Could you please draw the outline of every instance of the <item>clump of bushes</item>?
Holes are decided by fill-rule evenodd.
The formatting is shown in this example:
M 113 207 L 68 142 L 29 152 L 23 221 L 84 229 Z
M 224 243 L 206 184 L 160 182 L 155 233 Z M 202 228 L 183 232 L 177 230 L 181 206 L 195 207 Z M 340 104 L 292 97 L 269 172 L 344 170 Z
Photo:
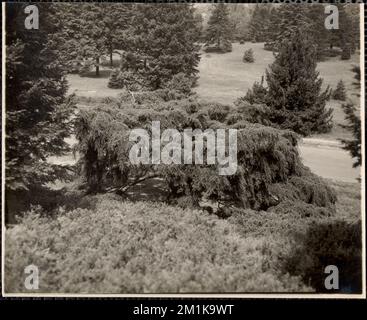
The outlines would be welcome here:
M 297 276 L 282 275 L 273 263 L 274 257 L 273 249 L 264 238 L 243 237 L 238 233 L 235 225 L 211 215 L 195 210 L 172 207 L 161 203 L 141 202 L 122 202 L 112 195 L 96 196 L 97 204 L 95 209 L 76 209 L 51 218 L 40 215 L 37 211 L 28 212 L 19 224 L 6 230 L 5 283 L 5 291 L 13 293 L 30 292 L 24 288 L 24 267 L 31 264 L 38 266 L 41 271 L 38 293 L 130 293 L 236 292 L 288 292 L 311 291 L 310 287 L 305 286 Z
M 269 51 L 274 51 L 275 47 L 275 44 L 273 43 L 268 42 L 264 43 L 264 50 Z
M 340 48 L 329 48 L 324 50 L 324 56 L 329 57 L 336 57 L 341 55 L 341 52 Z
M 349 60 L 351 57 L 351 50 L 350 45 L 346 45 L 342 48 L 341 59 L 342 60 Z
M 335 100 L 345 101 L 346 99 L 346 91 L 344 83 L 342 80 L 340 80 L 337 85 L 336 89 L 332 91 L 332 98 Z
M 361 221 L 352 223 L 341 220 L 312 223 L 304 234 L 298 234 L 295 242 L 289 256 L 285 259 L 284 270 L 294 275 L 300 275 L 305 283 L 309 283 L 318 292 L 331 293 L 325 287 L 324 281 L 327 274 L 323 273 L 327 265 L 335 265 L 339 271 L 339 290 L 333 290 L 334 292 L 345 293 L 361 293 L 362 283 L 362 244 Z
M 130 71 L 124 71 L 117 69 L 111 73 L 108 84 L 108 87 L 114 89 L 122 89 L 124 88 L 131 91 L 137 91 L 141 90 L 144 86 L 142 83 L 142 81 L 134 72 Z
M 249 49 L 244 52 L 243 61 L 245 63 L 253 63 L 255 61 L 253 53 L 253 51 L 251 48 Z
M 190 95 L 192 92 L 192 88 L 195 84 L 196 80 L 197 79 L 192 77 L 188 77 L 183 73 L 178 73 L 172 77 L 172 79 L 165 84 L 165 88 L 167 88 L 171 90 L 175 90 L 185 95 Z

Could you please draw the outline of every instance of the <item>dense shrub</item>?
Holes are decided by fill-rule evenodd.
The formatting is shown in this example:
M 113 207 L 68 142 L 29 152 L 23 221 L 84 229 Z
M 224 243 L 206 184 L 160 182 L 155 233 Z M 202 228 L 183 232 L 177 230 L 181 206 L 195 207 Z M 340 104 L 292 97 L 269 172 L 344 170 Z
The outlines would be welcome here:
M 240 121 L 244 121 L 252 123 L 258 123 L 267 126 L 271 126 L 271 122 L 269 120 L 267 116 L 270 110 L 265 104 L 261 104 L 255 103 L 256 104 L 251 104 L 247 102 L 239 102 L 237 110 L 232 113 L 228 118 L 227 123 L 230 125 L 240 122 Z
M 163 109 L 165 108 L 165 102 L 175 100 L 179 100 L 186 99 L 187 95 L 179 91 L 173 89 L 163 88 L 165 89 L 160 89 L 153 91 L 148 91 L 130 92 L 124 91 L 118 96 L 118 100 L 117 105 L 121 108 L 126 108 L 126 106 L 132 107 L 133 105 L 138 106 L 136 105 L 142 106 L 143 109 L 147 109 L 148 104 L 154 109 L 160 108 L 161 104 Z
M 274 51 L 274 44 L 272 43 L 266 43 L 268 42 L 264 43 L 264 50 L 269 51 Z
M 323 207 L 332 207 L 335 197 L 324 181 L 306 170 L 302 164 L 297 149 L 297 136 L 293 133 L 251 123 L 240 117 L 235 118 L 236 110 L 231 107 L 210 103 L 200 103 L 194 100 L 183 99 L 170 101 L 151 101 L 136 105 L 122 103 L 118 106 L 102 106 L 80 112 L 77 124 L 77 137 L 79 141 L 80 163 L 90 191 L 95 192 L 103 192 L 107 190 L 127 191 L 132 182 L 151 177 L 161 177 L 165 181 L 171 200 L 183 197 L 191 197 L 191 202 L 197 206 L 203 197 L 228 204 L 232 203 L 243 208 L 265 209 L 278 204 L 274 197 L 284 200 L 280 191 L 291 189 L 292 200 L 297 200 Z M 232 123 L 229 127 L 238 129 L 237 156 L 238 167 L 235 174 L 228 176 L 218 176 L 218 165 L 194 165 L 131 165 L 128 156 L 131 143 L 127 142 L 130 130 L 134 128 L 145 128 L 150 130 L 151 122 L 159 119 L 162 131 L 167 128 L 175 128 L 180 131 L 187 128 L 200 129 L 228 128 L 228 123 Z M 151 98 L 152 94 L 146 95 Z
M 230 108 L 228 105 L 224 105 L 217 103 L 211 105 L 208 111 L 209 118 L 212 120 L 215 120 L 220 122 L 224 122 L 228 115 L 230 110 Z
M 336 89 L 332 91 L 332 98 L 335 100 L 345 101 L 346 99 L 346 91 L 344 83 L 342 80 L 340 80 L 337 85 Z
M 185 95 L 190 95 L 191 93 L 191 89 L 194 85 L 195 81 L 195 77 L 187 77 L 184 73 L 181 73 L 174 75 L 171 80 L 167 82 L 165 87 L 172 90 L 175 90 Z
M 249 49 L 244 52 L 243 61 L 245 63 L 253 63 L 255 61 L 253 53 L 253 51 L 251 48 Z
M 280 274 L 273 264 L 275 258 L 271 241 L 264 238 L 244 237 L 239 234 L 235 225 L 199 211 L 179 208 L 156 203 L 141 203 L 121 202 L 110 196 L 97 196 L 96 210 L 77 209 L 52 218 L 42 217 L 35 211 L 29 212 L 20 223 L 6 231 L 5 291 L 15 293 L 24 292 L 24 267 L 33 263 L 40 268 L 40 287 L 37 293 L 126 293 L 231 292 L 295 292 L 312 290 L 300 282 L 299 278 Z
M 312 173 L 309 169 L 302 168 L 302 173 L 291 177 L 284 183 L 275 183 L 270 188 L 270 192 L 279 199 L 279 203 L 286 200 L 295 201 L 301 201 L 307 204 L 311 204 L 320 207 L 327 208 L 333 205 L 336 201 L 335 191 L 321 178 Z
M 341 50 L 338 48 L 328 48 L 330 49 L 325 49 L 324 52 L 324 56 L 329 57 L 336 57 L 341 55 Z
M 266 103 L 267 89 L 264 85 L 264 79 L 262 76 L 261 82 L 254 82 L 252 88 L 248 90 L 245 96 L 243 97 L 238 98 L 235 102 L 236 105 L 240 105 L 242 101 L 243 102 L 246 102 L 250 104 L 264 104 Z M 264 117 L 264 119 L 269 117 L 268 116 Z
M 286 259 L 284 265 L 285 271 L 295 275 L 301 275 L 305 283 L 309 283 L 318 292 L 331 292 L 325 288 L 324 281 L 327 274 L 324 273 L 325 267 L 329 265 L 336 265 L 339 271 L 339 290 L 333 290 L 333 292 L 351 293 L 361 293 L 362 279 L 362 245 L 361 220 L 355 223 L 351 223 L 340 220 L 336 221 L 315 223 L 310 226 L 305 234 L 298 235 L 290 254 Z
M 341 60 L 349 60 L 351 57 L 351 49 L 349 45 L 345 45 L 342 49 L 341 58 Z
M 115 70 L 111 73 L 110 78 L 108 83 L 108 87 L 114 89 L 122 89 L 124 88 L 131 91 L 138 91 L 142 89 L 144 87 L 142 79 L 135 73 L 131 71 L 127 71 Z

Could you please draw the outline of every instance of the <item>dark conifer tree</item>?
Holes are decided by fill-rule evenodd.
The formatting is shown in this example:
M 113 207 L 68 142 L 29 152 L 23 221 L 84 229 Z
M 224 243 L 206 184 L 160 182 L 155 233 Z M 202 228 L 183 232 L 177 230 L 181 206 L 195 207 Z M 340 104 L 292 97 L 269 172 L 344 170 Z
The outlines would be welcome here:
M 229 18 L 229 12 L 228 5 L 223 3 L 219 3 L 214 5 L 211 15 L 209 19 L 206 34 L 206 41 L 208 45 L 215 44 L 218 48 L 226 42 L 229 42 L 231 39 L 231 24 Z
M 326 110 L 326 102 L 330 95 L 329 90 L 321 91 L 322 84 L 322 80 L 316 70 L 316 49 L 302 32 L 302 30 L 298 30 L 288 39 L 284 39 L 279 47 L 279 51 L 274 62 L 266 72 L 267 92 L 265 100 L 266 105 L 270 108 L 269 119 L 276 126 L 282 129 L 290 129 L 302 135 L 306 136 L 312 133 L 329 131 L 332 126 L 332 110 Z
M 317 60 L 324 60 L 328 46 L 328 40 L 330 36 L 332 31 L 325 28 L 325 6 L 322 4 L 307 4 L 306 7 L 306 15 L 310 22 L 310 26 L 309 30 L 307 30 L 311 37 L 312 37 L 313 41 L 316 46 L 317 54 Z
M 197 21 L 194 16 L 194 10 L 192 4 L 172 4 L 168 5 L 162 4 L 138 4 L 129 34 L 128 45 L 134 58 L 130 60 L 135 62 L 134 71 L 140 75 L 143 81 L 152 89 L 162 88 L 175 74 L 182 73 L 189 77 L 193 77 L 198 72 L 197 68 L 200 57 L 198 53 L 199 49 L 196 43 L 199 35 L 197 27 Z
M 130 25 L 131 13 L 134 7 L 132 4 L 112 3 L 85 3 L 73 4 L 61 3 L 56 6 L 57 10 L 56 14 L 63 27 L 61 31 L 63 38 L 63 57 L 72 67 L 76 65 L 80 67 L 80 71 L 89 70 L 90 67 L 95 67 L 96 76 L 99 76 L 100 65 L 102 56 L 109 56 L 111 66 L 114 49 L 126 49 L 126 43 L 125 39 L 128 26 Z
M 360 116 L 356 112 L 355 107 L 351 102 L 346 104 L 342 106 L 347 124 L 342 126 L 343 127 L 348 130 L 352 133 L 353 137 L 352 139 L 343 139 L 342 141 L 344 149 L 350 152 L 351 156 L 356 159 L 355 160 L 353 167 L 361 166 L 362 164 L 361 142 L 362 138 L 361 127 L 361 120 Z M 359 66 L 355 66 L 352 70 L 355 74 L 355 79 L 358 81 L 353 84 L 360 90 L 361 73 Z
M 66 96 L 67 86 L 64 67 L 61 63 L 59 46 L 62 41 L 59 37 L 60 22 L 55 18 L 55 13 L 53 4 L 46 3 L 37 5 L 41 19 L 39 29 L 29 30 L 24 28 L 24 8 L 27 4 L 13 3 L 6 5 L 6 19 L 13 22 L 7 24 L 6 41 L 7 48 L 6 63 L 6 129 L 7 133 L 6 144 L 6 192 L 29 189 L 65 176 L 66 172 L 63 167 L 50 164 L 47 160 L 49 156 L 61 155 L 68 151 L 68 147 L 64 140 L 70 134 L 71 126 L 70 116 L 73 104 Z
M 270 15 L 271 13 L 269 8 L 268 5 L 261 5 L 257 4 L 253 12 L 249 26 L 249 36 L 253 42 L 262 42 L 266 41 L 270 26 Z
M 344 82 L 341 80 L 340 80 L 337 85 L 336 89 L 333 91 L 332 96 L 333 99 L 338 100 L 345 101 L 346 99 L 346 92 Z

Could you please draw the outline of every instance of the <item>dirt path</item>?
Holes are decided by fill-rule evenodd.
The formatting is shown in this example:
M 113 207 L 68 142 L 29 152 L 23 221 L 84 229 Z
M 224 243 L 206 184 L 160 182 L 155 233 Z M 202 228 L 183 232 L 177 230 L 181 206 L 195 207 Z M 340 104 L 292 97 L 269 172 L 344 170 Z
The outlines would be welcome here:
M 357 182 L 357 179 L 360 175 L 360 168 L 352 168 L 353 161 L 348 152 L 337 147 L 318 146 L 306 144 L 300 144 L 299 148 L 301 157 L 304 164 L 310 168 L 314 173 L 322 177 L 345 182 Z

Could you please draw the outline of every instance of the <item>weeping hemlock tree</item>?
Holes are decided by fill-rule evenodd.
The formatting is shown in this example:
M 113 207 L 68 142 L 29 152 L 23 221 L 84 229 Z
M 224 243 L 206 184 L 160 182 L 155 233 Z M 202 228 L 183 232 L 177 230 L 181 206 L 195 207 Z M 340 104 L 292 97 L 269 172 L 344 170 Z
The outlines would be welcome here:
M 46 159 L 52 155 L 61 155 L 67 150 L 67 146 L 63 139 L 69 135 L 70 129 L 70 117 L 72 103 L 65 98 L 67 87 L 64 71 L 64 67 L 60 62 L 58 47 L 60 40 L 57 35 L 59 26 L 58 21 L 54 19 L 53 4 L 38 4 L 40 18 L 40 25 L 38 30 L 28 30 L 24 28 L 24 4 L 15 4 L 7 4 L 6 11 L 7 21 L 14 21 L 7 26 L 6 41 L 7 46 L 6 65 L 6 135 L 6 185 L 7 197 L 11 191 L 26 190 L 61 177 L 65 172 L 62 167 L 49 164 Z
M 292 35 L 289 40 L 285 39 L 281 42 L 278 53 L 274 62 L 266 72 L 266 76 L 267 88 L 262 88 L 260 97 L 253 97 L 254 93 L 250 90 L 247 96 L 252 97 L 252 101 L 247 100 L 246 97 L 242 99 L 250 103 L 255 100 L 259 103 L 259 99 L 265 105 L 267 110 L 266 115 L 268 121 L 274 126 L 283 129 L 289 129 L 304 136 L 314 133 L 319 133 L 328 132 L 332 126 L 332 109 L 326 110 L 326 102 L 330 95 L 330 89 L 328 88 L 324 91 L 321 90 L 322 84 L 322 80 L 316 70 L 316 49 L 312 44 L 303 34 L 301 28 Z

